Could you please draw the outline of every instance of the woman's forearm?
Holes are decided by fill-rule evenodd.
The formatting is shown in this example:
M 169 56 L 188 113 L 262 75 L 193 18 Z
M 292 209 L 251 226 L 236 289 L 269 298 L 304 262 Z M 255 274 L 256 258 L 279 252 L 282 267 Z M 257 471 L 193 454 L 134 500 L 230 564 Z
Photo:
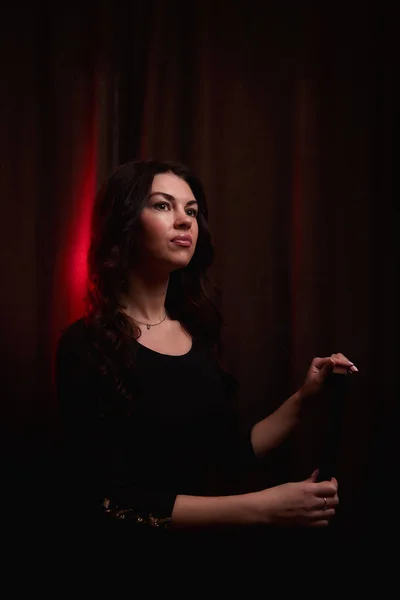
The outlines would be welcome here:
M 298 423 L 302 406 L 303 398 L 301 391 L 298 391 L 286 400 L 281 406 L 268 416 L 254 425 L 251 432 L 251 441 L 255 455 L 260 458 L 265 455 L 272 449 L 280 445 L 293 430 Z
M 175 502 L 172 514 L 172 526 L 175 528 L 219 528 L 236 526 L 250 526 L 256 524 L 257 520 L 257 511 L 255 510 L 256 500 L 255 493 L 241 494 L 229 496 L 207 497 L 183 495 L 178 495 Z
M 214 529 L 231 528 L 271 525 L 289 525 L 327 526 L 335 513 L 335 507 L 338 502 L 336 480 L 315 482 L 315 472 L 305 481 L 291 482 L 258 491 L 230 496 L 206 497 L 178 495 L 175 499 L 171 522 L 172 528 Z

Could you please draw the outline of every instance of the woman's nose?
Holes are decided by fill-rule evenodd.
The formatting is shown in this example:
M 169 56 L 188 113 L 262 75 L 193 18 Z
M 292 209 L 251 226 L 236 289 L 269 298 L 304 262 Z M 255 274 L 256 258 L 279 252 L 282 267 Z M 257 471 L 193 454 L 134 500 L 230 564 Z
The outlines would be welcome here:
M 184 211 L 182 212 L 177 212 L 175 218 L 175 226 L 178 227 L 183 228 L 181 227 L 190 228 L 191 226 L 192 218 Z

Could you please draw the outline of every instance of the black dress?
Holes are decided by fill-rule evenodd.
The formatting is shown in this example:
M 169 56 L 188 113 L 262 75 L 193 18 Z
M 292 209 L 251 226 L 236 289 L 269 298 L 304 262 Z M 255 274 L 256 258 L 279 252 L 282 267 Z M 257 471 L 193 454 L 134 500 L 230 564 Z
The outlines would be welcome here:
M 100 370 L 87 327 L 82 318 L 68 327 L 60 337 L 56 355 L 56 387 L 65 435 L 65 458 L 60 501 L 65 505 L 67 529 L 79 523 L 80 536 L 85 530 L 90 536 L 114 530 L 153 536 L 177 535 L 167 528 L 176 496 L 182 494 L 205 496 L 228 495 L 244 491 L 246 469 L 255 461 L 249 433 L 240 433 L 235 405 L 235 385 L 232 379 L 211 361 L 204 345 L 195 338 L 188 353 L 180 356 L 165 355 L 138 344 L 134 370 L 125 381 L 133 399 L 130 403 L 118 395 L 112 377 Z

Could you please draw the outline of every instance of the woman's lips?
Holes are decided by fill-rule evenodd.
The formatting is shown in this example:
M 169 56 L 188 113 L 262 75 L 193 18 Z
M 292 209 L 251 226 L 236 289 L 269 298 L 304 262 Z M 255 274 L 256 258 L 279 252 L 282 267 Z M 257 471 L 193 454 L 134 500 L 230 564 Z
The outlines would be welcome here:
M 171 242 L 177 245 L 182 246 L 188 247 L 192 245 L 192 240 L 191 236 L 187 235 L 178 235 L 172 239 Z
M 173 243 L 180 246 L 190 247 L 192 243 L 191 240 L 187 239 L 177 239 L 179 238 L 172 240 L 172 244 Z

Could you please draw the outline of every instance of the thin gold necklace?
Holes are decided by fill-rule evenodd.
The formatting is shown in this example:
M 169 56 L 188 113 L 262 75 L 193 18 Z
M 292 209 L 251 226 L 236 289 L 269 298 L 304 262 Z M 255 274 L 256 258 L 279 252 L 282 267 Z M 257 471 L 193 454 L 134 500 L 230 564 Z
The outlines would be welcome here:
M 138 321 L 137 319 L 133 319 L 138 323 L 144 325 L 146 325 L 148 331 L 151 327 L 152 327 L 156 326 L 160 324 L 165 321 L 167 314 L 166 312 L 162 320 L 156 323 L 152 324 L 145 322 Z

